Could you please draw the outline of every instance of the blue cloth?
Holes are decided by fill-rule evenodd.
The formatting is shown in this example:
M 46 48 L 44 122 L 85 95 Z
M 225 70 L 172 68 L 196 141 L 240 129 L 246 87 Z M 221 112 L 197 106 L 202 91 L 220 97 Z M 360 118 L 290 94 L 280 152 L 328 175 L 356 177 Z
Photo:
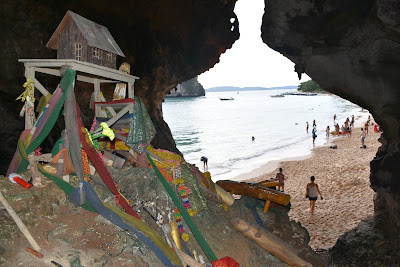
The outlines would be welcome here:
M 165 266 L 178 267 L 175 265 L 173 265 L 169 259 L 162 250 L 155 245 L 152 241 L 143 234 L 130 226 L 123 221 L 121 217 L 120 217 L 113 211 L 105 207 L 89 183 L 83 181 L 84 188 L 85 190 L 86 196 L 89 202 L 98 213 L 111 222 L 123 229 L 131 231 L 143 242 L 153 250 L 153 251 Z

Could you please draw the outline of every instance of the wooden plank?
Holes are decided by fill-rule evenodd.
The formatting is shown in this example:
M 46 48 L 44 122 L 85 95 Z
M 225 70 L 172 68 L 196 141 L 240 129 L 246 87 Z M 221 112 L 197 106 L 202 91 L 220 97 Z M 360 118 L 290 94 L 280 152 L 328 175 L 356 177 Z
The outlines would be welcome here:
M 35 78 L 34 81 L 34 86 L 45 96 L 49 94 L 49 93 L 41 83 Z
M 73 70 L 79 71 L 112 79 L 124 82 L 130 82 L 134 83 L 135 80 L 139 79 L 139 77 L 123 73 L 118 70 L 82 61 L 79 61 L 71 59 L 19 59 L 18 61 L 24 63 L 26 67 L 60 67 L 64 65 L 70 65 Z
M 130 105 L 128 105 L 125 107 L 120 111 L 113 117 L 109 120 L 106 122 L 109 127 L 110 127 L 126 113 L 129 112 L 130 108 L 131 108 Z
M 308 262 L 297 256 L 298 253 L 297 250 L 267 230 L 262 228 L 257 228 L 238 218 L 234 218 L 230 220 L 230 222 L 234 228 L 250 239 L 256 242 L 260 246 L 269 252 L 289 265 L 295 267 L 312 267 L 312 264 Z
M 109 106 L 106 106 L 106 107 L 112 115 L 113 116 L 115 116 L 117 114 L 113 108 Z M 100 99 L 102 102 L 106 102 L 106 100 L 102 94 L 100 94 Z
M 37 72 L 61 77 L 61 70 L 48 68 L 42 68 L 36 67 L 35 70 Z M 87 77 L 82 75 L 77 75 L 77 80 L 80 81 L 94 84 L 94 78 Z

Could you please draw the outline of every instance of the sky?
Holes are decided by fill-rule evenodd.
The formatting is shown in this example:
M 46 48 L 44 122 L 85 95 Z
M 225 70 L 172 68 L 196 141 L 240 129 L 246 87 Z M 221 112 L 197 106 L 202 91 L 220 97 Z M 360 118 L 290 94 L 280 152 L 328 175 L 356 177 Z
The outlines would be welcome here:
M 294 63 L 279 53 L 271 49 L 261 41 L 261 28 L 262 18 L 264 11 L 264 0 L 240 0 L 236 3 L 235 12 L 239 21 L 240 38 L 233 44 L 232 48 L 228 50 L 220 56 L 220 62 L 216 64 L 213 68 L 199 75 L 198 79 L 205 89 L 220 86 L 253 87 L 273 87 L 293 85 L 297 85 L 310 79 L 306 74 L 302 74 L 302 78 L 299 82 L 297 74 L 294 70 Z

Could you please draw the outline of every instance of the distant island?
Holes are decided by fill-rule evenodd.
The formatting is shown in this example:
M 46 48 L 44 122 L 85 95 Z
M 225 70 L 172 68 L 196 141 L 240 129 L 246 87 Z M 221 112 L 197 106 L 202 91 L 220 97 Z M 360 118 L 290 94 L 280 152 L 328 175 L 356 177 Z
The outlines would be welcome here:
M 196 77 L 192 79 L 179 84 L 169 92 L 167 93 L 165 97 L 192 97 L 205 96 L 205 91 L 202 85 L 198 82 L 198 78 Z
M 287 89 L 285 90 L 291 89 L 295 89 L 299 87 L 297 86 L 292 86 L 272 87 L 268 88 L 262 87 L 243 87 L 225 86 L 221 86 L 217 87 L 213 87 L 205 90 L 207 91 L 205 92 L 219 92 L 238 91 L 251 91 L 270 90 L 281 90 Z
M 297 89 L 297 91 L 306 92 L 317 92 L 326 93 L 326 91 L 319 86 L 319 84 L 312 80 L 310 80 L 306 82 L 302 82 Z

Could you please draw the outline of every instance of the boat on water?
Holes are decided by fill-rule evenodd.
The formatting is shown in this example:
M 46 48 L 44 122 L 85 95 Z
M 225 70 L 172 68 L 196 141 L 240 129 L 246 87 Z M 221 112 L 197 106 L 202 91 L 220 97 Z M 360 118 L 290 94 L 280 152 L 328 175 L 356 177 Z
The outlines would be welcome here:
M 270 95 L 270 97 L 277 98 L 283 97 L 285 96 L 281 94 L 279 95 Z
M 235 99 L 231 97 L 229 98 L 220 98 L 222 97 L 218 98 L 222 101 L 229 100 L 233 100 Z
M 286 95 L 290 95 L 301 96 L 315 96 L 318 94 L 316 93 L 303 93 L 297 92 L 295 93 L 286 93 Z

